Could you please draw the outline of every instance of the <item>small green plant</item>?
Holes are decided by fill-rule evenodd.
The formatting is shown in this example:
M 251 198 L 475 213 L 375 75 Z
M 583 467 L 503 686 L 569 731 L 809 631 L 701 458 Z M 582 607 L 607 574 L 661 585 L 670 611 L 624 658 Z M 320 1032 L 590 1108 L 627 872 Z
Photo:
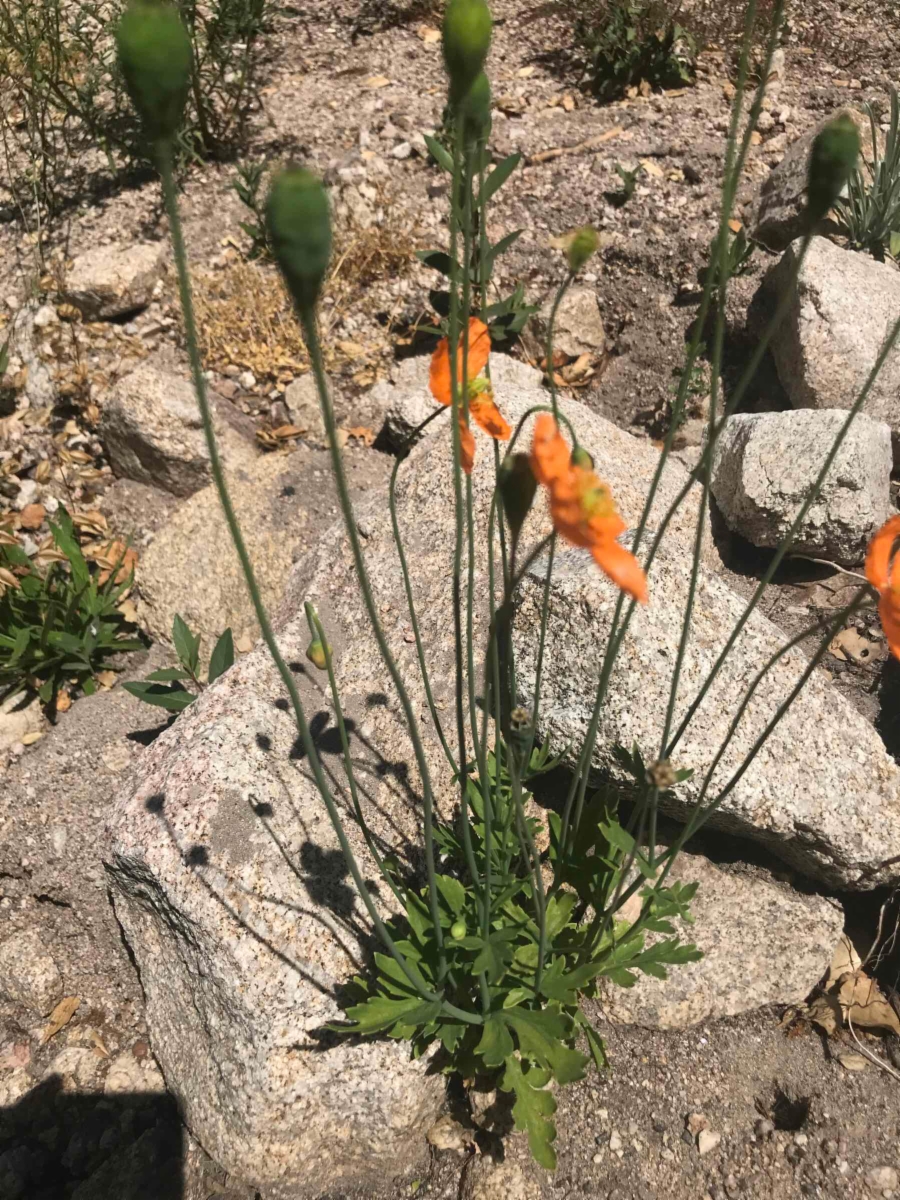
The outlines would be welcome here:
M 146 703 L 176 714 L 188 707 L 205 687 L 211 684 L 234 664 L 234 651 L 232 630 L 228 627 L 218 639 L 210 656 L 205 683 L 203 680 L 200 661 L 201 636 L 193 633 L 180 615 L 176 614 L 173 622 L 172 639 L 179 662 L 179 667 L 161 669 L 152 673 L 143 681 L 126 682 L 123 686 L 128 692 Z M 188 682 L 194 685 L 195 691 L 185 686 Z
M 871 105 L 865 105 L 871 130 L 872 162 L 864 155 L 849 177 L 846 196 L 839 198 L 836 204 L 839 225 L 847 237 L 851 248 L 868 252 L 882 262 L 887 254 L 900 259 L 900 97 L 896 88 L 890 89 L 890 118 L 888 130 L 884 137 L 884 155 L 879 152 L 879 132 L 875 113 Z
M 703 357 L 706 353 L 706 343 L 699 343 L 696 356 L 688 369 L 679 366 L 672 369 L 673 379 L 670 385 L 670 390 L 676 397 L 683 387 L 687 400 L 686 408 L 689 410 L 691 406 L 690 401 L 708 394 L 710 389 L 709 374 L 709 365 L 703 361 Z
M 4 94 L 0 122 L 6 155 L 7 181 L 23 214 L 32 213 L 35 219 L 57 212 L 88 184 L 84 153 L 101 151 L 112 174 L 143 159 L 143 130 L 128 102 L 127 90 L 116 57 L 114 31 L 125 6 L 121 0 L 0 0 L 0 64 Z M 186 28 L 191 52 L 185 119 L 178 132 L 175 147 L 177 159 L 224 158 L 242 144 L 248 117 L 256 102 L 260 36 L 269 19 L 271 0 L 214 0 L 202 5 L 195 0 L 179 0 L 173 5 Z
M 587 11 L 576 21 L 576 37 L 587 53 L 591 90 L 602 99 L 611 100 L 620 97 L 631 87 L 646 85 L 652 88 L 676 88 L 693 82 L 697 47 L 693 36 L 675 20 L 666 3 L 655 0 L 602 0 L 588 5 Z
M 263 185 L 267 176 L 268 166 L 264 161 L 254 163 L 242 164 L 237 168 L 237 177 L 231 185 L 241 201 L 248 209 L 252 218 L 240 223 L 240 229 L 251 239 L 251 246 L 247 256 L 251 259 L 271 259 L 272 253 L 265 222 L 264 211 Z
M 492 340 L 500 342 L 520 336 L 530 318 L 540 307 L 526 303 L 524 287 L 520 282 L 511 294 L 487 304 L 487 293 L 497 259 L 514 245 L 524 231 L 515 230 L 492 244 L 483 245 L 479 235 L 473 236 L 469 255 L 468 268 L 470 284 L 476 294 L 483 294 L 485 298 L 480 315 L 489 328 Z M 502 160 L 490 174 L 486 174 L 486 157 L 481 153 L 477 166 L 473 166 L 476 183 L 471 194 L 473 230 L 478 231 L 483 227 L 485 209 L 491 199 L 508 180 L 521 162 L 521 154 L 515 153 Z M 449 288 L 435 288 L 428 294 L 431 305 L 438 317 L 438 327 L 418 326 L 420 332 L 446 336 L 449 331 L 451 292 Z M 462 273 L 462 267 L 441 248 L 416 252 L 419 260 L 448 279 L 456 272 Z M 426 136 L 425 140 L 435 162 L 452 177 L 454 170 L 453 156 L 437 138 Z M 448 114 L 453 112 L 452 106 L 448 106 Z
M 50 525 L 52 542 L 38 557 L 48 564 L 45 571 L 36 567 L 13 535 L 0 532 L 0 699 L 27 689 L 35 691 L 45 705 L 54 706 L 61 687 L 76 688 L 89 695 L 96 691 L 95 675 L 101 671 L 116 668 L 111 655 L 142 649 L 142 642 L 124 636 L 125 617 L 117 610 L 122 596 L 134 581 L 131 571 L 122 579 L 124 555 L 111 570 L 97 574 L 83 557 L 69 514 L 61 507 Z
M 622 186 L 620 190 L 613 192 L 611 191 L 604 193 L 604 197 L 614 208 L 622 208 L 631 200 L 634 194 L 640 172 L 640 167 L 630 172 L 620 164 L 616 164 L 615 170 L 622 182 Z

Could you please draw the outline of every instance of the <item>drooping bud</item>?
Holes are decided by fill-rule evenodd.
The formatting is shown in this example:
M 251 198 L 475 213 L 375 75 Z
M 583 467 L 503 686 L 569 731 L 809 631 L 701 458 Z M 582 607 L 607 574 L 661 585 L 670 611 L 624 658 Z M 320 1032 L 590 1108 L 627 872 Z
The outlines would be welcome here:
M 450 926 L 450 937 L 454 940 L 458 941 L 466 936 L 467 928 L 465 922 L 461 920 L 457 920 Z
M 591 455 L 582 446 L 576 446 L 573 450 L 571 456 L 571 461 L 572 465 L 581 469 L 590 471 L 594 471 L 594 461 Z
M 537 487 L 537 481 L 532 470 L 529 455 L 521 452 L 506 456 L 501 465 L 498 476 L 498 485 L 502 506 L 513 537 L 517 537 L 532 505 Z
M 492 27 L 492 20 L 489 8 L 485 0 L 449 0 L 443 22 L 443 51 L 445 64 L 450 80 L 450 91 L 451 101 L 458 106 L 466 95 L 482 69 L 490 46 Z
M 491 113 L 492 103 L 490 83 L 486 74 L 482 70 L 476 78 L 460 103 L 459 112 L 463 122 L 463 134 L 466 144 L 486 143 L 490 136 L 492 121 Z
M 306 651 L 306 656 L 309 661 L 320 670 L 325 670 L 327 667 L 327 659 L 331 654 L 332 650 L 331 646 L 323 642 L 318 638 L 314 638 L 309 644 Z
M 308 170 L 298 167 L 289 167 L 277 175 L 272 184 L 266 206 L 266 224 L 274 254 L 296 306 L 301 311 L 312 309 L 315 305 L 329 264 L 331 249 L 331 223 L 327 196 L 321 181 Z
M 580 270 L 597 250 L 599 243 L 599 236 L 596 230 L 591 226 L 583 226 L 573 231 L 566 249 L 566 256 L 570 271 L 574 274 Z
M 192 52 L 190 40 L 177 8 L 164 0 L 131 0 L 119 23 L 116 35 L 118 60 L 130 97 L 151 141 L 155 143 L 172 139 L 181 125 L 191 80 Z
M 811 151 L 808 176 L 806 217 L 810 225 L 814 225 L 824 218 L 844 189 L 852 172 L 856 166 L 860 151 L 860 138 L 857 126 L 848 114 L 842 113 L 826 125 L 814 140 Z

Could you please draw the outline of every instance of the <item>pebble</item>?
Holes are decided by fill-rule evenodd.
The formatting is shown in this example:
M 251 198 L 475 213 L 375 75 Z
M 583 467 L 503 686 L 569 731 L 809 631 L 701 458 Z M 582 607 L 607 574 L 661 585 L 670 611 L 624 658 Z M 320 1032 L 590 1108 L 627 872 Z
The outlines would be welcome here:
M 412 153 L 412 144 L 408 141 L 403 141 L 396 145 L 391 152 L 393 158 L 400 160 L 408 159 Z
M 256 379 L 254 375 L 251 371 L 247 370 L 240 374 L 238 381 L 242 388 L 249 391 L 256 386 Z
M 721 1141 L 721 1133 L 707 1129 L 702 1129 L 697 1138 L 697 1145 L 700 1156 L 704 1156 L 709 1153 L 717 1147 Z
M 900 1177 L 896 1169 L 888 1164 L 871 1169 L 866 1175 L 866 1184 L 874 1191 L 879 1192 L 883 1195 L 894 1192 L 900 1187 Z
M 29 505 L 34 503 L 37 499 L 39 494 L 40 486 L 36 480 L 32 479 L 25 479 L 21 484 L 14 502 L 14 507 L 20 512 Z
M 617 1130 L 613 1130 L 610 1135 L 608 1143 L 610 1151 L 617 1153 L 622 1150 L 623 1146 L 622 1140 L 620 1135 Z

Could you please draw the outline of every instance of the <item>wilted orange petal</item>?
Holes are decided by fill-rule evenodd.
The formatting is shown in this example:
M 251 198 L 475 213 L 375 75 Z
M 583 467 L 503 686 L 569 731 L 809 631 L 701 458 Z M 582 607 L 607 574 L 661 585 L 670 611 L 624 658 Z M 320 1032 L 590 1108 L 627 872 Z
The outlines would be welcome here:
M 533 434 L 531 462 L 533 472 L 538 481 L 545 486 L 550 487 L 553 481 L 569 474 L 571 470 L 571 454 L 568 446 L 560 433 L 556 422 L 550 413 L 540 413 L 536 420 Z
M 492 397 L 487 393 L 482 393 L 471 398 L 469 404 L 470 415 L 482 430 L 490 436 L 498 440 L 506 440 L 511 437 L 512 429 L 500 412 Z
M 429 384 L 432 395 L 439 403 L 449 406 L 452 402 L 450 356 L 448 339 L 444 338 L 440 341 L 433 354 L 431 362 Z M 473 317 L 469 320 L 468 333 L 468 350 L 467 375 L 469 380 L 474 379 L 484 368 L 490 355 L 490 334 L 487 326 L 477 318 Z M 462 385 L 463 373 L 463 349 L 461 341 L 457 350 L 457 368 L 458 380 Z
M 468 475 L 472 473 L 475 455 L 475 440 L 472 432 L 461 413 L 459 423 L 461 451 L 461 463 L 463 471 Z
M 888 589 L 882 595 L 879 605 L 879 614 L 883 630 L 888 642 L 892 654 L 900 661 L 900 595 L 895 591 Z
M 877 532 L 870 543 L 865 563 L 865 574 L 868 581 L 881 593 L 890 586 L 890 566 L 892 553 L 895 543 L 900 536 L 900 515 L 889 519 Z
M 595 561 L 614 584 L 641 603 L 647 603 L 648 595 L 646 576 L 634 555 L 614 540 L 608 541 L 604 540 L 595 543 L 591 551 Z

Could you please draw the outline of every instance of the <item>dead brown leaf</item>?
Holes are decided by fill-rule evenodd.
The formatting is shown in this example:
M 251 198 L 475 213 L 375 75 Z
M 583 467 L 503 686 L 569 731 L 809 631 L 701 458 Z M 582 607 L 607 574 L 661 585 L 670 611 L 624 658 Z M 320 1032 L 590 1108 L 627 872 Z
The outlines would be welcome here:
M 440 30 L 426 25 L 420 25 L 417 30 L 417 35 L 425 45 L 433 45 L 441 41 L 441 36 Z
M 100 552 L 94 555 L 94 560 L 102 568 L 97 583 L 102 586 L 110 577 L 115 570 L 116 572 L 114 583 L 119 584 L 124 583 L 136 568 L 138 561 L 137 551 L 120 541 L 112 541 L 102 548 Z
M 73 1017 L 81 1002 L 79 997 L 69 996 L 61 1000 L 51 1012 L 48 1024 L 41 1033 L 40 1043 L 44 1044 L 52 1038 L 66 1026 Z
M 349 438 L 352 438 L 363 442 L 366 447 L 371 447 L 374 443 L 376 439 L 376 434 L 370 427 L 364 426 L 355 426 L 353 427 L 347 427 L 345 431 Z
M 382 75 L 369 77 L 366 81 L 366 86 L 372 89 L 379 89 L 390 85 L 392 81 L 389 78 Z
M 845 977 L 837 993 L 839 1002 L 848 1023 L 859 1027 L 890 1032 L 900 1037 L 900 1018 L 875 981 L 861 970 Z
M 96 682 L 105 690 L 110 690 L 115 684 L 117 680 L 117 673 L 111 670 L 106 670 L 100 672 L 95 675 Z
M 575 145 L 566 147 L 558 147 L 538 152 L 528 158 L 528 165 L 535 165 L 567 155 L 591 151 L 599 148 L 608 141 L 623 134 L 624 130 L 620 125 Z
M 33 745 L 43 737 L 43 731 L 30 731 L 22 736 L 21 741 L 23 745 L 28 746 Z
M 43 505 L 39 503 L 26 505 L 19 514 L 19 527 L 31 531 L 39 529 L 44 520 L 46 515 L 46 511 Z
M 55 706 L 58 713 L 65 713 L 71 708 L 72 702 L 72 698 L 69 692 L 65 688 L 61 688 L 57 693 Z

